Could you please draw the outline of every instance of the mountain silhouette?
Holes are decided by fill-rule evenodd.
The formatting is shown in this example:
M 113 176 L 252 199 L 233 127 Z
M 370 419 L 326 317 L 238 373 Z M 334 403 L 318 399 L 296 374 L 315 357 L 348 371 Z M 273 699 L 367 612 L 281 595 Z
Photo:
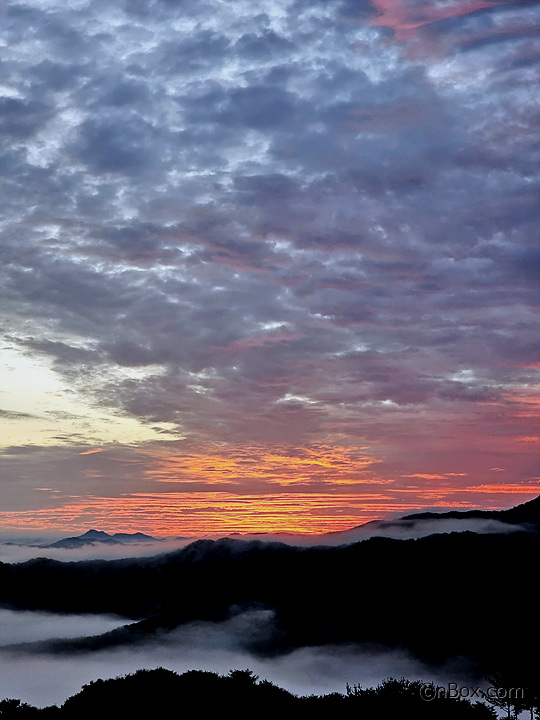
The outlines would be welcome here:
M 79 536 L 82 540 L 84 538 L 96 540 L 101 540 L 110 538 L 111 536 L 107 533 L 103 531 L 99 531 L 94 529 L 91 529 L 86 532 L 83 535 Z
M 121 542 L 126 543 L 151 542 L 159 541 L 157 540 L 159 539 L 141 532 L 136 532 L 132 533 L 113 533 L 112 538 Z
M 46 548 L 53 548 L 76 549 L 86 546 L 93 546 L 97 543 L 112 545 L 125 545 L 137 543 L 152 542 L 157 542 L 158 539 L 140 532 L 130 533 L 115 533 L 111 535 L 103 531 L 91 529 L 81 535 L 65 538 L 41 547 Z
M 409 515 L 403 516 L 402 520 L 412 520 L 435 519 L 437 520 L 449 518 L 454 519 L 482 519 L 497 520 L 508 524 L 530 526 L 529 529 L 540 529 L 540 496 L 529 501 L 506 510 L 492 511 L 479 510 L 461 511 L 450 511 L 442 513 L 428 512 L 422 512 Z

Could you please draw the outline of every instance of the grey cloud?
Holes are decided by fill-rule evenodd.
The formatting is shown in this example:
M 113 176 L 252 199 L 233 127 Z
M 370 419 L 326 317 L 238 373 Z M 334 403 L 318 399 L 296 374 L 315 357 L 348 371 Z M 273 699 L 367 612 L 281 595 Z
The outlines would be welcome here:
M 105 108 L 121 108 L 128 107 L 132 110 L 137 107 L 144 111 L 152 101 L 152 95 L 151 88 L 145 83 L 140 80 L 127 79 L 122 76 L 114 78 L 100 76 L 84 86 L 84 94 L 88 96 L 88 104 L 90 108 L 94 107 L 100 111 Z
M 243 4 L 164 2 L 122 3 L 112 33 L 107 2 L 47 13 L 30 6 L 8 9 L 8 40 L 26 37 L 34 49 L 5 60 L 14 97 L 3 97 L 0 108 L 5 133 L 17 142 L 2 155 L 6 217 L 1 270 L 5 301 L 21 322 L 12 336 L 26 347 L 57 359 L 56 368 L 77 384 L 93 368 L 92 398 L 149 422 L 171 421 L 200 436 L 215 432 L 232 438 L 248 431 L 276 441 L 319 433 L 337 418 L 353 433 L 354 421 L 342 418 L 343 407 L 356 408 L 358 427 L 363 425 L 362 403 L 392 401 L 401 407 L 432 407 L 437 403 L 480 404 L 500 395 L 524 372 L 506 364 L 531 359 L 536 351 L 534 317 L 523 314 L 519 326 L 506 307 L 536 307 L 538 209 L 534 181 L 534 111 L 524 82 L 529 53 L 517 35 L 505 43 L 488 43 L 489 20 L 506 12 L 502 7 L 424 27 L 416 39 L 431 38 L 457 64 L 452 77 L 429 52 L 410 57 L 391 31 L 366 25 L 376 12 L 369 3 L 284 3 L 278 14 L 253 12 Z M 459 49 L 464 32 L 486 81 L 477 86 Z M 451 376 L 472 365 L 478 370 L 471 382 L 458 384 Z M 147 377 L 125 380 L 122 370 L 155 366 Z M 313 399 L 316 405 L 279 403 L 288 392 Z M 23 328 L 28 316 L 43 322 L 43 337 Z M 49 336 L 53 323 L 58 332 L 74 334 L 73 342 Z M 27 87 L 18 80 L 23 71 L 31 80 Z
M 109 172 L 136 172 L 152 166 L 159 161 L 159 156 L 155 151 L 156 140 L 155 131 L 150 123 L 140 118 L 124 119 L 118 118 L 101 122 L 90 119 L 84 122 L 80 129 L 79 143 L 76 152 L 79 158 L 86 163 L 90 170 L 98 173 Z
M 215 63 L 225 59 L 231 43 L 224 35 L 211 30 L 202 30 L 193 36 L 184 38 L 181 42 L 175 41 L 164 42 L 159 47 L 159 60 L 160 66 L 167 74 L 196 77 L 202 71 L 210 72 Z M 178 95 L 178 100 L 182 100 L 182 95 Z
M 249 58 L 268 61 L 272 59 L 282 63 L 294 46 L 289 40 L 279 35 L 271 29 L 266 29 L 261 33 L 246 33 L 235 42 L 234 49 L 240 55 Z
M 0 462 L 2 469 L 2 508 L 4 512 L 26 512 L 40 508 L 53 511 L 67 503 L 83 503 L 75 513 L 80 522 L 88 514 L 92 515 L 93 497 L 121 497 L 127 492 L 143 492 L 149 483 L 144 473 L 152 463 L 151 458 L 128 447 L 105 447 L 112 450 L 89 455 L 80 455 L 90 447 L 82 443 L 86 440 L 77 433 L 57 437 L 60 446 L 14 446 L 1 453 Z M 46 490 L 41 490 L 46 482 Z
M 31 418 L 37 416 L 28 413 L 6 410 L 0 408 L 0 417 L 4 418 L 8 420 L 21 420 Z
M 81 80 L 81 76 L 92 71 L 91 65 L 76 65 L 73 61 L 64 63 L 45 59 L 30 69 L 30 75 L 41 88 L 41 91 L 47 94 L 54 92 L 77 88 Z
M 18 99 L 5 97 L 0 99 L 0 128 L 3 134 L 10 136 L 15 140 L 24 138 L 36 132 L 53 115 L 53 109 L 48 105 L 39 101 L 26 101 Z
M 45 339 L 36 340 L 28 338 L 25 342 L 26 346 L 42 353 L 52 356 L 61 364 L 81 364 L 86 365 L 98 362 L 100 361 L 99 353 L 91 350 L 71 346 L 63 342 L 44 340 Z
M 223 97 L 217 96 L 214 101 L 214 122 L 228 126 L 236 126 L 240 125 L 262 131 L 269 131 L 276 132 L 283 128 L 297 127 L 302 118 L 302 108 L 298 99 L 294 94 L 276 87 L 260 85 L 236 89 Z M 187 118 L 195 122 L 202 120 L 202 114 L 198 117 L 191 111 Z M 209 109 L 208 98 L 202 98 L 205 116 Z

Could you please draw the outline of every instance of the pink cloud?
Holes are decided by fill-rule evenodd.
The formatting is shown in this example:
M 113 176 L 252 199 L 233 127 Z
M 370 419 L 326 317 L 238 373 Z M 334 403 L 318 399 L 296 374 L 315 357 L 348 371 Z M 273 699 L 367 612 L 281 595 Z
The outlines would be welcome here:
M 388 27 L 395 31 L 396 40 L 407 40 L 414 37 L 418 28 L 446 19 L 467 15 L 483 9 L 502 4 L 485 0 L 470 0 L 466 2 L 455 2 L 449 5 L 426 4 L 413 6 L 408 4 L 403 0 L 372 0 L 373 6 L 379 11 L 379 15 L 368 24 L 373 26 Z

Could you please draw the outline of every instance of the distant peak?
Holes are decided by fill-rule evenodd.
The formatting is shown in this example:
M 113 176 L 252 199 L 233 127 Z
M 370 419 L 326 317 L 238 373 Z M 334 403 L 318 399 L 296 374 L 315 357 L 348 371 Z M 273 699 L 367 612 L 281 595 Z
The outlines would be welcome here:
M 94 529 L 91 529 L 78 537 L 83 538 L 93 538 L 97 539 L 102 538 L 107 538 L 111 537 L 109 534 L 103 531 L 99 531 Z
M 141 532 L 127 533 L 118 532 L 113 534 L 112 537 L 116 539 L 130 541 L 134 541 L 155 540 L 154 537 Z

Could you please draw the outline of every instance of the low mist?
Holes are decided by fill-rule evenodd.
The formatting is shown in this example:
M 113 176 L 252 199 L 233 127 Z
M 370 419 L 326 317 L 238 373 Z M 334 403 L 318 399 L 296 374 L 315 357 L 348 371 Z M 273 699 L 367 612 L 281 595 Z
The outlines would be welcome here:
M 188 625 L 165 636 L 148 641 L 142 645 L 119 649 L 59 654 L 29 652 L 22 647 L 15 650 L 0 649 L 0 699 L 5 697 L 16 698 L 39 707 L 54 704 L 62 704 L 65 699 L 79 691 L 82 685 L 98 678 L 107 678 L 133 672 L 140 668 L 164 667 L 179 673 L 194 669 L 208 670 L 224 674 L 235 668 L 252 670 L 262 679 L 266 679 L 299 695 L 322 694 L 335 691 L 345 693 L 346 683 L 370 687 L 391 676 L 445 683 L 462 679 L 465 673 L 458 663 L 435 669 L 424 665 L 407 653 L 355 645 L 302 648 L 278 657 L 264 658 L 253 655 L 241 647 L 245 640 L 265 633 L 273 618 L 271 611 L 251 610 L 222 623 L 199 622 Z M 64 636 L 73 628 L 73 618 L 55 616 L 52 626 Z M 40 613 L 21 613 L 38 627 Z M 113 620 L 101 617 L 95 623 Z M 19 628 L 19 639 L 27 635 Z
M 4 609 L 0 607 L 0 647 L 17 643 L 34 642 L 52 639 L 99 635 L 127 624 L 126 619 L 114 615 L 84 614 L 61 614 L 49 612 L 42 612 Z
M 436 534 L 444 534 L 456 532 L 472 532 L 480 534 L 506 534 L 524 530 L 523 526 L 510 524 L 493 519 L 473 518 L 443 518 L 421 519 L 415 520 L 411 518 L 406 520 L 401 519 L 394 521 L 383 521 L 371 523 L 338 533 L 325 536 L 321 544 L 330 545 L 338 545 L 366 540 L 372 537 L 383 537 L 395 539 L 417 539 Z
M 49 548 L 7 543 L 0 544 L 0 562 L 9 563 L 18 563 L 39 557 L 67 562 L 88 560 L 133 558 L 140 557 L 150 557 L 180 549 L 192 542 L 196 539 L 194 538 L 183 540 L 167 540 L 145 543 L 138 543 L 130 545 L 99 543 L 75 549 L 59 548 Z

